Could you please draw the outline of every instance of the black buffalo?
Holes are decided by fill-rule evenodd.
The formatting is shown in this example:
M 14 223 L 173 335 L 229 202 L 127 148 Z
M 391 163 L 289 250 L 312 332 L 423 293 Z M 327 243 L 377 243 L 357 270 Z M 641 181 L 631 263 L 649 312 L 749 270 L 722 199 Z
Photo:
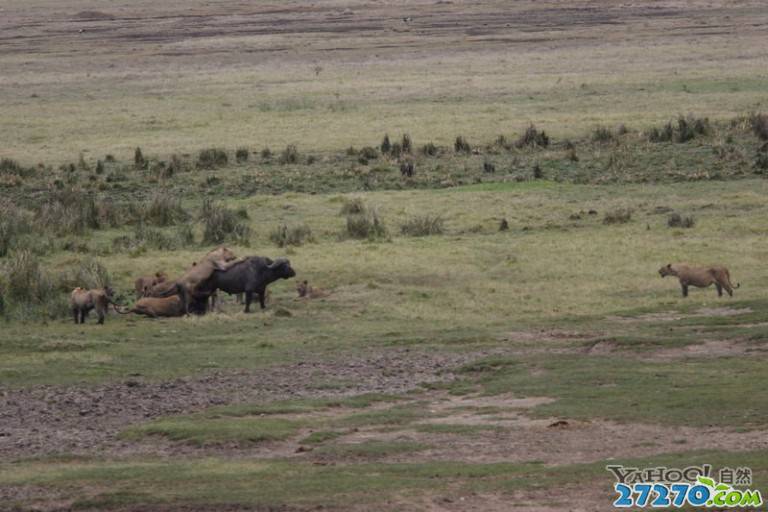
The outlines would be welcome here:
M 219 289 L 231 294 L 245 293 L 245 313 L 249 312 L 254 293 L 258 294 L 261 308 L 265 308 L 265 295 L 267 285 L 279 279 L 289 279 L 296 275 L 288 259 L 278 259 L 273 261 L 269 258 L 256 256 L 250 256 L 236 263 L 225 270 L 215 269 L 210 277 L 201 288 L 209 293 Z

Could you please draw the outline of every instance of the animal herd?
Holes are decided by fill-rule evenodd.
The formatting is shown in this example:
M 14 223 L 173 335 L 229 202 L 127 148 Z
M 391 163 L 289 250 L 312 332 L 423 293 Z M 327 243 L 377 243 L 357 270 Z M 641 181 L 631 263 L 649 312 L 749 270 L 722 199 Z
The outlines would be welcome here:
M 120 314 L 139 314 L 151 317 L 166 317 L 181 316 L 191 313 L 202 314 L 210 310 L 219 290 L 243 297 L 245 313 L 249 312 L 253 299 L 258 299 L 261 310 L 266 308 L 267 285 L 280 279 L 289 279 L 295 277 L 296 273 L 287 259 L 272 259 L 260 256 L 237 257 L 228 247 L 218 247 L 190 266 L 184 274 L 172 280 L 163 272 L 158 272 L 153 275 L 140 277 L 135 281 L 136 301 L 130 308 L 122 308 L 114 302 L 114 291 L 108 287 L 93 289 L 75 288 L 70 297 L 70 305 L 75 323 L 83 323 L 91 310 L 95 310 L 101 325 L 110 305 Z M 305 279 L 297 287 L 299 297 L 314 298 L 323 297 L 328 294 L 320 289 L 314 290 Z
M 76 288 L 71 292 L 70 305 L 75 323 L 84 323 L 90 311 L 96 310 L 99 325 L 103 323 L 110 304 L 120 314 L 139 314 L 151 317 L 166 317 L 181 316 L 191 313 L 203 314 L 211 309 L 219 290 L 244 297 L 244 312 L 249 312 L 254 298 L 258 298 L 261 309 L 266 309 L 267 285 L 280 279 L 289 279 L 295 277 L 296 273 L 287 259 L 272 259 L 260 256 L 237 258 L 231 250 L 225 247 L 218 247 L 205 255 L 200 261 L 194 262 L 184 274 L 172 280 L 163 272 L 158 272 L 153 275 L 140 277 L 135 281 L 136 301 L 130 308 L 122 309 L 113 300 L 114 291 L 108 287 L 93 289 Z M 681 285 L 683 297 L 687 297 L 689 286 L 706 288 L 714 284 L 719 297 L 726 291 L 731 297 L 740 284 L 732 285 L 728 268 L 722 266 L 694 267 L 683 264 L 668 264 L 658 270 L 662 278 L 669 276 L 677 277 Z M 296 287 L 299 297 L 309 299 L 326 297 L 329 292 L 310 286 L 307 280 L 303 280 Z

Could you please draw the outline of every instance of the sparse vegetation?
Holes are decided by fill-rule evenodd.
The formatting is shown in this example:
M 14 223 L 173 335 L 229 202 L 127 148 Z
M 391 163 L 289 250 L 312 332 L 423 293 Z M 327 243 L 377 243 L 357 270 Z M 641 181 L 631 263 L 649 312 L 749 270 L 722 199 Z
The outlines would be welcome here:
M 270 233 L 269 238 L 276 246 L 282 248 L 288 246 L 300 246 L 308 242 L 314 241 L 311 229 L 305 224 L 290 227 L 284 224 L 282 224 L 274 228 Z
M 692 216 L 683 216 L 678 213 L 673 213 L 669 215 L 667 223 L 669 227 L 675 227 L 690 228 L 694 227 L 695 223 L 695 218 Z
M 363 212 L 355 214 L 348 214 L 346 217 L 346 236 L 355 239 L 360 239 L 375 240 L 387 238 L 388 232 L 378 212 L 375 208 L 366 208 Z
M 402 235 L 418 237 L 422 236 L 439 235 L 444 233 L 444 221 L 442 217 L 438 215 L 419 215 L 408 218 L 405 222 L 400 225 L 400 231 Z
M 456 153 L 470 153 L 472 150 L 472 148 L 468 141 L 462 136 L 457 136 L 454 145 L 454 149 Z
M 227 152 L 225 150 L 218 148 L 210 148 L 199 151 L 196 165 L 198 169 L 203 169 L 210 170 L 226 166 L 228 162 Z
M 619 208 L 610 211 L 606 213 L 603 219 L 603 224 L 609 225 L 616 224 L 624 224 L 629 222 L 632 217 L 632 213 L 631 209 L 627 208 Z
M 544 130 L 539 131 L 532 123 L 519 138 L 516 143 L 517 148 L 530 147 L 538 147 L 545 148 L 549 146 L 550 140 Z
M 244 163 L 248 161 L 250 155 L 250 151 L 246 147 L 242 147 L 237 149 L 236 154 L 236 159 L 237 163 Z
M 300 157 L 300 155 L 296 146 L 294 145 L 288 145 L 283 151 L 280 155 L 278 162 L 283 165 L 290 164 L 298 164 Z

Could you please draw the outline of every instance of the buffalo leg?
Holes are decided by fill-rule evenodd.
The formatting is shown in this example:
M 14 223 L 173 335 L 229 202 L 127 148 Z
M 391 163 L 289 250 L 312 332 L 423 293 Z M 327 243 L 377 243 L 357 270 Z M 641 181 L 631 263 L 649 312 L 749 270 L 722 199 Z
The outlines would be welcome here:
M 718 297 L 722 297 L 722 286 L 718 283 L 715 284 L 718 296 Z
M 253 293 L 252 291 L 248 291 L 246 292 L 245 293 L 245 307 L 244 312 L 249 314 L 250 310 L 250 306 L 253 299 Z
M 73 308 L 72 313 L 73 311 L 74 320 L 75 324 L 79 324 L 79 311 L 77 308 Z
M 682 293 L 683 297 L 687 297 L 688 295 L 688 285 L 683 284 L 682 287 Z
M 260 306 L 262 310 L 266 308 L 265 301 L 266 289 L 261 289 L 258 291 Z

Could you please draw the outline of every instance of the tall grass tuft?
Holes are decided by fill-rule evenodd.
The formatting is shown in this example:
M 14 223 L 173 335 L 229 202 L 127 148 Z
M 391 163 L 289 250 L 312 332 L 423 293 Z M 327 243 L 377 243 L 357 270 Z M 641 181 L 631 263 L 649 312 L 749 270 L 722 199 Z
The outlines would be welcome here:
M 374 240 L 384 238 L 389 234 L 377 210 L 366 206 L 361 200 L 357 199 L 344 204 L 342 208 L 342 214 L 346 214 L 346 228 L 345 235 L 349 238 Z
M 143 219 L 148 223 L 157 226 L 168 226 L 187 221 L 190 217 L 187 211 L 183 209 L 181 202 L 181 198 L 167 191 L 159 191 L 154 193 L 147 203 Z
M 435 235 L 439 235 L 444 233 L 444 219 L 438 215 L 418 215 L 410 218 L 400 225 L 400 231 L 402 235 L 417 237 Z
M 411 154 L 413 149 L 412 139 L 411 138 L 409 134 L 403 134 L 402 139 L 401 145 L 402 149 L 402 152 L 406 154 Z
M 67 306 L 66 297 L 58 292 L 55 279 L 46 271 L 42 268 L 39 261 L 30 251 L 23 250 L 12 253 L 0 267 L 0 314 L 6 317 L 12 317 L 22 320 L 37 320 L 42 316 L 46 318 L 53 318 L 66 312 Z
M 210 245 L 220 244 L 226 241 L 231 241 L 246 246 L 250 245 L 251 232 L 250 228 L 242 219 L 237 211 L 216 204 L 208 200 L 204 203 L 201 216 L 204 224 L 203 243 Z
M 278 162 L 283 165 L 290 164 L 298 164 L 300 157 L 300 155 L 296 146 L 294 145 L 288 145 L 279 156 Z
M 241 147 L 236 150 L 235 158 L 236 156 L 236 162 L 239 163 L 243 163 L 248 161 L 250 154 L 249 149 L 245 147 Z
M 208 169 L 208 170 L 226 166 L 228 162 L 228 157 L 225 150 L 217 148 L 207 148 L 209 149 L 204 149 L 199 152 L 196 165 L 198 169 Z
M 134 168 L 137 170 L 143 170 L 147 168 L 148 163 L 144 156 L 140 147 L 137 147 L 134 152 Z
M 391 150 L 392 145 L 391 144 L 388 134 L 385 134 L 380 145 L 380 150 L 382 154 L 389 154 Z
M 456 137 L 454 144 L 454 149 L 456 153 L 471 153 L 472 149 L 470 143 L 461 135 Z
M 550 140 L 549 138 L 543 130 L 539 131 L 532 123 L 518 139 L 515 144 L 517 148 L 530 147 L 548 147 Z
M 625 208 L 619 208 L 606 213 L 603 220 L 603 224 L 609 225 L 614 224 L 623 224 L 627 223 L 631 220 L 632 214 L 632 210 Z
M 288 227 L 285 223 L 274 228 L 270 233 L 270 240 L 278 247 L 282 248 L 288 246 L 300 246 L 308 242 L 313 242 L 314 240 L 311 229 L 306 224 L 290 227 Z
M 366 207 L 364 201 L 358 197 L 347 199 L 345 198 L 341 208 L 340 214 L 343 215 L 358 214 L 362 214 L 366 211 Z

